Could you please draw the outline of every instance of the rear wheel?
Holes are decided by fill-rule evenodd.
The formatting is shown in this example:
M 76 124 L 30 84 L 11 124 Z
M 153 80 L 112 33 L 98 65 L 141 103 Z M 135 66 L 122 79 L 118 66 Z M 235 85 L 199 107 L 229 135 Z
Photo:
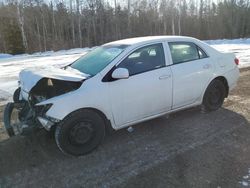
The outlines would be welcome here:
M 207 111 L 213 111 L 219 109 L 222 105 L 226 96 L 226 88 L 223 82 L 219 80 L 213 80 L 209 85 L 206 90 L 203 100 L 203 106 L 206 112 Z
M 77 156 L 86 154 L 92 151 L 100 144 L 103 139 L 105 135 L 105 123 L 101 116 L 96 112 L 91 110 L 83 109 L 72 113 L 65 118 L 56 128 L 55 133 L 55 139 L 57 144 L 61 151 L 65 153 Z

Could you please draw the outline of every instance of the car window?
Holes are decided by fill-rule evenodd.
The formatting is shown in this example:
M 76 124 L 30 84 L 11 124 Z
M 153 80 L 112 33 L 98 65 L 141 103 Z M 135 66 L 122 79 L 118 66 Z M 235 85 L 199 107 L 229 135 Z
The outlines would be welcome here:
M 173 62 L 173 64 L 176 64 L 184 62 L 196 60 L 198 59 L 207 57 L 206 53 L 200 48 L 195 44 L 190 42 L 170 42 L 169 45 L 172 58 Z
M 132 53 L 118 65 L 118 67 L 123 68 L 127 68 L 129 72 L 130 76 L 133 75 L 152 70 L 160 68 L 165 66 L 165 59 L 163 47 L 161 43 L 157 44 L 151 45 L 144 47 L 140 48 L 136 50 Z
M 200 59 L 208 57 L 206 53 L 199 47 L 197 46 L 198 51 Z
M 94 49 L 74 62 L 74 63 L 70 65 L 71 67 L 89 75 L 93 76 L 100 72 L 102 70 L 110 63 L 129 46 L 127 45 L 108 45 L 106 46 L 101 46 Z

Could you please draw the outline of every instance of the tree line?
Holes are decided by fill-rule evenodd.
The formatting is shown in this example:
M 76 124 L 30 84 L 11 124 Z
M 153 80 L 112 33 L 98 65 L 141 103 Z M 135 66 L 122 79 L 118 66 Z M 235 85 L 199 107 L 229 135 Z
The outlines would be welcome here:
M 234 38 L 242 38 L 250 36 L 250 0 L 219 0 L 216 2 L 213 0 L 68 0 L 62 1 L 24 0 L 7 0 L 0 3 L 0 52 L 13 54 L 26 53 L 41 51 L 65 49 L 80 47 L 89 47 L 99 45 L 111 41 L 124 38 L 151 35 L 179 35 L 192 36 L 201 39 Z

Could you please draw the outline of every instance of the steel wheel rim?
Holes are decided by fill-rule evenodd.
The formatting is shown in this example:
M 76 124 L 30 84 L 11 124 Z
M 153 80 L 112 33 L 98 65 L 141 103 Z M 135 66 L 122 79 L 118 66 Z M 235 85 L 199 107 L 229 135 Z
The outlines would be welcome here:
M 94 135 L 94 131 L 93 126 L 90 122 L 80 122 L 78 123 L 70 129 L 69 134 L 69 140 L 71 144 L 76 145 L 83 145 L 87 143 L 92 139 Z

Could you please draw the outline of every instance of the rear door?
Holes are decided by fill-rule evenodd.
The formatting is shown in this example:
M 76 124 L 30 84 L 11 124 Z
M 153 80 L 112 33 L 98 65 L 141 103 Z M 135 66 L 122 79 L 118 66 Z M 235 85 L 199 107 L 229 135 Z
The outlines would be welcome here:
M 168 44 L 173 63 L 171 68 L 173 75 L 173 109 L 188 105 L 193 103 L 199 99 L 203 92 L 205 87 L 211 78 L 213 74 L 213 65 L 209 57 L 205 52 L 205 51 L 198 46 L 194 43 L 190 42 L 169 42 Z

